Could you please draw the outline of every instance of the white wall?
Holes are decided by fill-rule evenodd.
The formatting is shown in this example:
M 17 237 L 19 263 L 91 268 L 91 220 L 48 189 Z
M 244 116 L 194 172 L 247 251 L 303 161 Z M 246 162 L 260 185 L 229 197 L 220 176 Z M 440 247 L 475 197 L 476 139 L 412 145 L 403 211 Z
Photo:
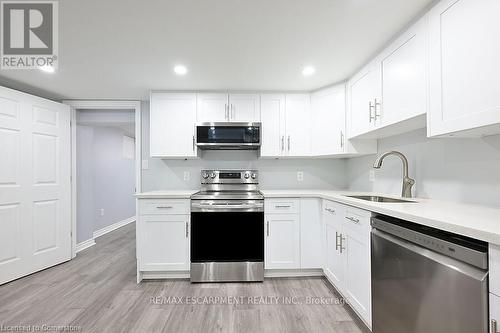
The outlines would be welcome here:
M 131 217 L 135 215 L 135 200 L 133 196 L 135 189 L 135 168 L 134 159 L 123 158 L 123 143 L 124 131 L 116 128 L 97 126 L 92 127 L 77 125 L 77 194 L 78 198 L 77 207 L 77 243 L 81 242 L 91 238 L 94 231 Z M 100 216 L 100 209 L 104 209 L 104 216 Z
M 149 103 L 142 103 L 142 110 L 142 151 L 143 159 L 149 160 L 149 170 L 142 170 L 142 183 L 143 191 L 158 190 L 187 189 L 200 189 L 200 170 L 205 169 L 214 169 L 227 168 L 244 169 L 248 168 L 258 169 L 260 173 L 260 188 L 266 189 L 307 188 L 336 189 L 343 189 L 347 188 L 345 161 L 332 159 L 309 159 L 267 160 L 258 159 L 255 152 L 221 151 L 205 152 L 202 159 L 194 160 L 165 160 L 149 157 Z M 304 171 L 304 182 L 297 182 L 297 171 Z M 190 181 L 184 181 L 184 171 L 190 172 Z
M 380 153 L 390 150 L 398 150 L 404 153 L 410 161 L 410 177 L 416 179 L 415 194 L 419 197 L 500 207 L 500 136 L 492 136 L 479 139 L 427 139 L 425 129 L 421 129 L 409 133 L 380 140 L 378 149 Z M 347 173 L 350 190 L 372 191 L 397 195 L 401 195 L 401 182 L 402 166 L 400 160 L 396 157 L 389 157 L 385 159 L 382 168 L 375 171 L 375 182 L 369 182 L 369 172 L 372 168 L 375 156 L 351 158 L 347 163 Z

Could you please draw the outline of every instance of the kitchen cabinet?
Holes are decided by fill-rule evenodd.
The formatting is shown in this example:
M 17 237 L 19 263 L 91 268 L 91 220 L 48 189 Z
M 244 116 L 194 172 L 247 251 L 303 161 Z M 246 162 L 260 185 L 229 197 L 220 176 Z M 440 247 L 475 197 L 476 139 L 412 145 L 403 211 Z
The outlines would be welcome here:
M 310 94 L 287 94 L 285 98 L 286 111 L 285 118 L 286 126 L 285 149 L 285 155 L 291 157 L 299 157 L 310 156 L 311 152 L 310 147 Z
M 285 96 L 280 94 L 263 94 L 261 97 L 261 112 L 262 128 L 261 126 L 262 134 L 262 142 L 260 152 L 260 157 L 278 157 L 283 156 L 285 150 L 284 142 L 286 133 L 285 122 Z
M 346 112 L 345 93 L 345 86 L 344 84 L 316 92 L 311 95 L 311 128 L 315 130 L 311 130 L 311 150 L 313 156 L 325 156 L 345 153 L 345 116 Z
M 152 92 L 150 98 L 150 156 L 154 157 L 171 158 L 194 158 L 198 157 L 198 152 L 195 143 L 196 103 L 196 94 L 190 93 L 170 93 Z
M 500 44 L 498 40 L 500 33 L 500 22 L 497 17 L 500 12 L 500 0 L 444 0 L 439 3 L 429 12 L 430 32 L 430 107 L 428 117 L 428 136 L 450 135 L 461 136 L 479 136 L 500 133 L 500 104 L 499 100 L 500 92 Z
M 300 269 L 300 217 L 298 209 L 299 199 L 290 199 L 266 199 L 265 202 L 265 266 L 266 269 Z
M 230 121 L 229 103 L 228 98 L 228 94 L 224 93 L 203 93 L 197 94 L 197 122 L 223 122 Z
M 491 244 L 489 246 L 489 284 L 490 292 L 495 294 L 500 297 L 500 246 Z
M 500 299 L 497 295 L 491 294 L 490 295 L 489 299 L 490 307 L 490 318 L 491 332 L 489 333 L 498 333 L 500 329 Z M 493 323 L 496 322 L 496 330 L 495 332 L 494 327 Z
M 316 198 L 302 198 L 300 201 L 300 269 L 321 269 L 323 266 L 323 252 L 321 238 L 322 240 L 321 208 L 321 201 Z
M 190 263 L 189 248 L 189 240 L 190 226 L 189 199 L 140 199 L 137 226 L 137 235 L 138 241 L 137 248 L 138 270 L 142 272 L 153 272 L 157 271 L 166 272 L 185 271 L 189 270 Z
M 323 199 L 323 218 L 326 259 L 324 270 L 326 276 L 363 320 L 371 327 L 371 271 L 370 226 L 371 212 L 358 209 L 329 201 Z
M 197 122 L 256 122 L 260 121 L 260 96 L 257 94 L 236 94 L 214 93 L 203 94 L 201 93 L 197 95 Z
M 235 122 L 260 122 L 260 96 L 257 94 L 229 94 L 229 109 L 230 121 Z

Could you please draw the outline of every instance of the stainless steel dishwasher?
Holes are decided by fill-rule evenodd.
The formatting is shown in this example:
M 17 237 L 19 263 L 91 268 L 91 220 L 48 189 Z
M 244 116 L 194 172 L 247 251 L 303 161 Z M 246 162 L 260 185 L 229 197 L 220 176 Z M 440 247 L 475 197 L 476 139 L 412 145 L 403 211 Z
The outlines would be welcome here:
M 373 333 L 488 333 L 488 248 L 487 243 L 436 229 L 385 216 L 372 217 L 371 251 L 372 257 L 372 323 Z

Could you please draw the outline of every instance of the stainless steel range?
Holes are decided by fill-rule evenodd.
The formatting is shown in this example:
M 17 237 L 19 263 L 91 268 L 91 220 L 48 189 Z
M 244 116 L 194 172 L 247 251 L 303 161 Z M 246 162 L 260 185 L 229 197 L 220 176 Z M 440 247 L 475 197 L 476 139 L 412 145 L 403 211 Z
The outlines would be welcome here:
M 256 281 L 263 281 L 264 277 L 264 198 L 258 188 L 259 179 L 257 170 L 202 170 L 201 175 L 201 190 L 191 197 L 191 282 Z

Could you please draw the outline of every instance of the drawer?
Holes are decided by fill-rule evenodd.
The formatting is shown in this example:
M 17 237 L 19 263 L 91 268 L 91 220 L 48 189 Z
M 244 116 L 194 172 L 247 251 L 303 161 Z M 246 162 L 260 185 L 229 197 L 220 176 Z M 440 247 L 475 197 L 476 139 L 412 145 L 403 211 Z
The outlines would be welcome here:
M 344 217 L 345 217 L 344 221 L 344 225 L 353 230 L 357 230 L 361 232 L 366 230 L 370 230 L 370 225 L 372 213 L 368 211 L 361 210 L 353 207 L 346 207 Z
M 278 198 L 274 199 L 265 199 L 265 214 L 298 214 L 300 210 L 300 198 L 285 198 L 281 199 Z
M 491 244 L 489 246 L 489 280 L 490 292 L 495 294 L 500 297 L 500 246 Z
M 166 215 L 181 214 L 186 215 L 190 214 L 190 200 L 184 199 L 140 199 L 139 202 L 139 215 Z

